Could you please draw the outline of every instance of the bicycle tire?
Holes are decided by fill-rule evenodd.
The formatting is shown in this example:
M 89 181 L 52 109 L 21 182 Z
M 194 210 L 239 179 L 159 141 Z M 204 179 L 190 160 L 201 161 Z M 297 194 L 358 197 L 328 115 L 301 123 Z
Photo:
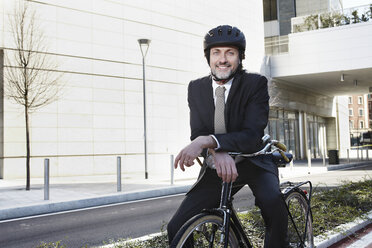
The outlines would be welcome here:
M 312 221 L 311 210 L 308 214 L 309 207 L 306 195 L 301 189 L 295 189 L 289 193 L 285 197 L 285 201 L 288 207 L 291 217 L 292 215 L 293 223 L 292 221 L 290 215 L 288 221 L 288 235 L 290 247 L 295 247 L 314 248 L 314 242 Z M 301 240 L 305 238 L 304 243 L 301 243 Z M 296 231 L 293 221 L 297 228 L 298 232 Z M 307 224 L 306 229 L 306 235 L 305 232 L 305 223 Z M 307 216 L 307 222 L 306 222 L 306 214 Z M 301 235 L 301 239 L 300 239 L 299 235 Z
M 197 215 L 185 223 L 182 227 L 177 233 L 171 244 L 170 248 L 187 248 L 191 246 L 187 246 L 188 239 L 192 237 L 192 241 L 190 241 L 194 244 L 190 247 L 225 247 L 220 242 L 221 231 L 223 224 L 223 220 L 220 216 L 206 213 L 202 213 Z M 239 248 L 239 242 L 234 231 L 230 225 L 229 232 L 229 243 L 228 247 L 235 248 Z M 229 224 L 232 225 L 232 223 Z

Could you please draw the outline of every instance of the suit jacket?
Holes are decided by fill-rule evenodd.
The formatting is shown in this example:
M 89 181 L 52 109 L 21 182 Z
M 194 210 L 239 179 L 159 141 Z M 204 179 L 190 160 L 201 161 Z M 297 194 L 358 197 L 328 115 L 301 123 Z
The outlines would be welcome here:
M 190 82 L 188 87 L 188 103 L 190 109 L 191 140 L 195 139 L 195 137 L 214 134 L 220 144 L 220 150 L 230 152 L 252 153 L 262 149 L 262 140 L 261 139 L 268 121 L 268 113 L 269 113 L 269 95 L 268 96 L 267 79 L 265 77 L 257 74 L 248 73 L 244 71 L 239 72 L 235 75 L 225 106 L 225 123 L 227 132 L 225 134 L 214 134 L 214 109 L 215 109 L 213 96 L 212 79 L 210 75 Z M 278 175 L 278 167 L 273 162 L 270 155 L 244 159 L 237 164 L 243 166 L 253 165 L 251 163 Z M 206 166 L 204 165 L 200 175 L 203 175 Z

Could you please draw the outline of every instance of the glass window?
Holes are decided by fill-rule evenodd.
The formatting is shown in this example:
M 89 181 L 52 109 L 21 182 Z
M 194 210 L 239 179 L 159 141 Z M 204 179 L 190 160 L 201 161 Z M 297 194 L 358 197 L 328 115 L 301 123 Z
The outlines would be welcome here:
M 277 139 L 277 121 L 275 120 L 270 120 L 269 123 L 269 133 L 272 139 Z
M 353 116 L 353 109 L 350 108 L 349 111 L 349 116 Z
M 277 0 L 265 0 L 263 1 L 264 17 L 264 21 L 268 21 L 277 20 Z
M 352 104 L 353 100 L 352 102 L 352 97 L 350 95 L 348 98 L 348 104 Z
M 352 129 L 353 129 L 354 124 L 353 126 L 353 120 L 350 120 L 349 123 L 349 128 Z
M 362 104 L 363 102 L 363 97 L 362 96 L 358 96 L 358 104 Z
M 364 127 L 364 121 L 360 121 L 359 123 L 359 125 L 360 123 L 359 128 L 363 129 Z
M 363 109 L 361 107 L 359 110 L 359 116 L 363 116 Z

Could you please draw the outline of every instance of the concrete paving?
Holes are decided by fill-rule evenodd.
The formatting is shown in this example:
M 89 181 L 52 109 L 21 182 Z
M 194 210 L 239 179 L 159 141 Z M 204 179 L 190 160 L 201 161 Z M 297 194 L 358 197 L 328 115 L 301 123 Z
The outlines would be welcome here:
M 196 176 L 192 177 L 175 177 L 174 184 L 171 185 L 170 179 L 159 173 L 150 175 L 149 179 L 144 179 L 142 175 L 138 174 L 122 175 L 122 192 L 117 191 L 116 175 L 73 177 L 58 177 L 50 179 L 49 196 L 49 200 L 44 200 L 44 187 L 42 178 L 33 178 L 31 181 L 31 191 L 25 191 L 25 180 L 6 180 L 0 179 L 0 220 L 5 220 L 35 215 L 44 214 L 103 205 L 137 200 L 168 195 L 185 193 L 196 180 Z M 339 184 L 343 179 L 351 180 L 360 178 L 360 174 L 355 174 L 348 172 L 346 176 L 340 178 L 339 182 L 333 182 L 327 179 L 327 171 L 368 164 L 372 163 L 372 161 L 365 161 L 351 162 L 343 161 L 338 165 L 328 165 L 324 166 L 322 160 L 313 160 L 309 168 L 307 161 L 295 161 L 293 165 L 289 165 L 285 168 L 280 168 L 279 172 L 281 181 L 289 180 L 293 178 L 306 180 L 308 175 L 311 174 L 313 185 L 321 184 L 327 182 L 328 186 L 333 186 L 330 184 Z
M 116 175 L 73 177 L 58 177 L 50 179 L 49 200 L 44 200 L 44 187 L 42 178 L 33 178 L 31 181 L 31 191 L 25 191 L 25 180 L 4 180 L 0 179 L 0 221 L 6 221 L 12 219 L 84 208 L 144 199 L 174 194 L 181 194 L 186 192 L 196 180 L 196 173 L 193 177 L 187 176 L 176 176 L 172 186 L 167 172 L 168 177 L 164 177 L 165 173 L 151 174 L 149 179 L 144 179 L 142 174 L 138 174 L 122 175 L 122 191 L 117 193 Z M 307 161 L 296 161 L 291 165 L 279 169 L 279 174 L 281 182 L 289 180 L 298 181 L 308 180 L 310 176 L 313 185 L 318 186 L 326 185 L 331 187 L 339 184 L 346 180 L 360 180 L 366 178 L 372 178 L 372 169 L 361 174 L 359 170 L 347 170 L 336 179 L 331 177 L 329 171 L 363 166 L 372 164 L 372 161 L 351 161 L 341 160 L 339 165 L 329 165 L 327 160 L 325 166 L 322 160 L 312 160 L 310 168 Z

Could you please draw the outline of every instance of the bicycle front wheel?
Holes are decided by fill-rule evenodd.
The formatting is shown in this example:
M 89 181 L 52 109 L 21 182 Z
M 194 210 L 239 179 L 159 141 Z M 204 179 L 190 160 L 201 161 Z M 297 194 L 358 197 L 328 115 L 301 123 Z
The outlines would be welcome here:
M 305 193 L 299 189 L 298 189 L 285 196 L 285 201 L 287 205 L 289 213 L 288 235 L 290 247 L 300 247 L 313 248 L 314 246 L 313 230 L 312 223 L 311 212 L 309 211 L 309 207 Z
M 220 216 L 203 213 L 194 217 L 184 224 L 178 232 L 172 242 L 171 247 L 173 248 L 206 247 L 212 248 L 213 247 L 224 247 L 224 243 L 222 235 L 223 224 L 223 220 Z M 229 242 L 228 247 L 235 248 L 239 248 L 239 243 L 237 238 L 232 228 L 230 226 L 229 233 Z

